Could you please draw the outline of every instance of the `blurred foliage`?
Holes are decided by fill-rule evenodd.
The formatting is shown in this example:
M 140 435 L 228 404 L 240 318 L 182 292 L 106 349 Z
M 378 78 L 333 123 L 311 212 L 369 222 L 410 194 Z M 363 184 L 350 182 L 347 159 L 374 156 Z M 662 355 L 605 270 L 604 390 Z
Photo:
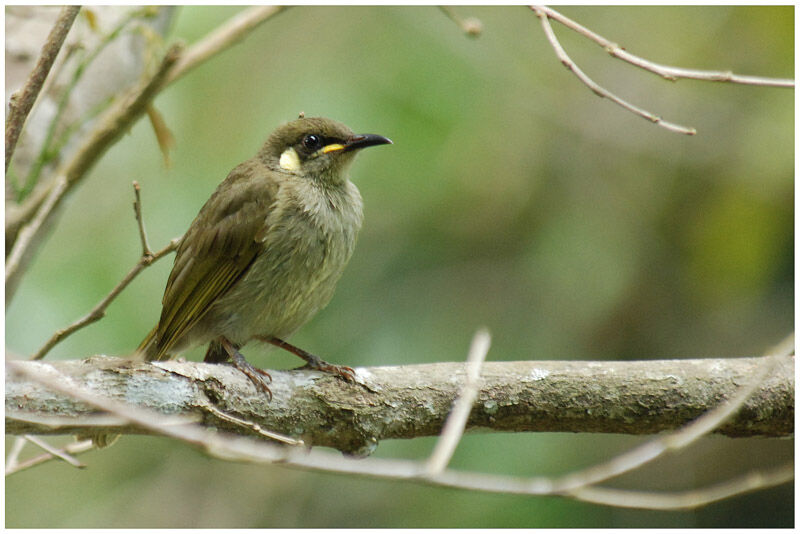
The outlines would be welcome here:
M 130 181 L 141 182 L 145 218 L 154 248 L 183 232 L 218 183 L 235 164 L 253 155 L 271 130 L 301 112 L 339 119 L 358 131 L 388 135 L 396 144 L 362 154 L 352 172 L 365 200 L 365 223 L 356 252 L 329 307 L 291 339 L 328 360 L 355 366 L 463 360 L 473 331 L 486 324 L 494 335 L 489 360 L 735 357 L 758 355 L 793 329 L 794 94 L 792 90 L 687 81 L 671 83 L 609 57 L 600 48 L 558 25 L 554 28 L 574 60 L 600 84 L 666 119 L 698 128 L 696 137 L 679 136 L 651 124 L 594 95 L 558 63 L 533 13 L 523 7 L 455 7 L 458 15 L 479 17 L 485 30 L 478 39 L 469 39 L 435 7 L 416 7 L 297 7 L 277 16 L 238 45 L 194 71 L 155 100 L 177 140 L 171 169 L 165 169 L 150 126 L 143 120 L 108 153 L 75 195 L 7 312 L 6 346 L 22 355 L 34 351 L 56 330 L 81 316 L 115 285 L 140 254 Z M 557 499 L 484 494 L 216 461 L 184 446 L 156 438 L 126 437 L 112 448 L 83 456 L 90 467 L 82 472 L 58 462 L 11 477 L 6 484 L 6 527 L 437 527 L 792 526 L 793 488 L 785 486 L 687 512 L 669 513 L 612 509 Z M 683 7 L 563 7 L 560 11 L 636 53 L 665 64 L 777 77 L 793 77 L 794 7 Z M 558 474 L 602 460 L 643 440 L 629 435 L 467 435 L 457 452 L 454 467 L 517 474 Z M 610 484 L 655 490 L 691 488 L 792 457 L 792 441 L 706 439 L 687 451 Z M 48 358 L 130 353 L 156 320 L 171 259 L 148 269 L 109 309 L 107 317 L 59 345 Z M 231 7 L 183 7 L 171 36 L 193 43 L 239 9 Z M 376 455 L 423 458 L 431 451 L 433 439 L 381 443 Z M 298 366 L 294 357 L 248 345 L 250 360 L 264 367 Z

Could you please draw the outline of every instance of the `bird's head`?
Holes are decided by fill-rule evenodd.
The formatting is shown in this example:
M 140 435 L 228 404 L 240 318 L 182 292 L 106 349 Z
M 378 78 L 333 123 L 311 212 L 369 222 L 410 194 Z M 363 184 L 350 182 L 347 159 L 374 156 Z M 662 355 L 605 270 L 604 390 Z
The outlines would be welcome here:
M 343 182 L 346 178 L 346 168 L 360 149 L 372 146 L 393 143 L 388 138 L 373 134 L 354 134 L 352 130 L 343 124 L 330 119 L 318 117 L 307 118 L 303 117 L 280 126 L 270 136 L 259 154 L 268 166 L 276 170 L 305 176 L 326 182 L 335 183 Z

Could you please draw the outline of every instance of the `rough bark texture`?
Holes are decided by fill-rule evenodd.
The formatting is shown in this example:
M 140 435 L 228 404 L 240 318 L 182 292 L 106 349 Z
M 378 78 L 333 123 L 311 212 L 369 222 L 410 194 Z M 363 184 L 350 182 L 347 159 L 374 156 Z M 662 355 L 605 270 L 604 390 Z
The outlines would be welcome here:
M 56 369 L 69 386 L 166 414 L 186 416 L 205 425 L 241 433 L 252 433 L 248 428 L 220 419 L 208 406 L 267 429 L 303 439 L 307 444 L 330 447 L 356 454 L 368 453 L 383 439 L 437 435 L 464 381 L 464 363 L 445 363 L 356 369 L 359 384 L 348 384 L 339 379 L 311 371 L 272 371 L 272 403 L 254 389 L 250 381 L 231 366 L 173 361 L 154 364 L 104 357 L 55 362 L 23 362 L 26 368 L 52 377 Z M 468 421 L 467 431 L 531 431 L 651 434 L 681 426 L 732 395 L 753 376 L 761 358 L 613 362 L 553 361 L 488 362 L 483 365 L 481 390 Z M 130 425 L 120 417 L 104 415 L 97 409 L 53 391 L 10 370 L 6 379 L 6 433 L 11 434 L 43 434 L 148 433 L 146 429 Z M 734 417 L 715 431 L 728 436 L 792 436 L 794 419 L 794 359 L 784 359 Z

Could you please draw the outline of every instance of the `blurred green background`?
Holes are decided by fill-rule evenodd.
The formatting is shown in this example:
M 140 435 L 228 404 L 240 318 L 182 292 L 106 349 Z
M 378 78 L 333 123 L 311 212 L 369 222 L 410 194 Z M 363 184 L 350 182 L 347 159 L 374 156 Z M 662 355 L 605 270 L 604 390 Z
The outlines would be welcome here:
M 358 131 L 385 134 L 396 144 L 362 154 L 351 173 L 365 200 L 365 222 L 356 251 L 329 306 L 291 340 L 333 362 L 356 366 L 464 360 L 473 331 L 485 324 L 494 335 L 489 360 L 634 359 L 753 356 L 760 354 L 793 330 L 794 95 L 793 90 L 690 81 L 671 83 L 609 57 L 601 48 L 556 24 L 554 29 L 573 58 L 596 82 L 668 120 L 697 128 L 694 138 L 671 133 L 596 97 L 557 61 L 534 14 L 524 7 L 454 7 L 456 14 L 480 18 L 484 34 L 472 40 L 435 7 L 298 7 L 276 16 L 235 47 L 199 67 L 155 100 L 177 140 L 172 168 L 165 169 L 150 126 L 142 120 L 102 160 L 76 192 L 6 314 L 6 343 L 13 352 L 31 354 L 56 330 L 83 315 L 120 280 L 140 255 L 130 181 L 141 182 L 145 219 L 154 249 L 182 233 L 227 171 L 254 154 L 270 131 L 299 113 L 334 117 Z M 189 447 L 153 437 L 126 437 L 109 449 L 84 455 L 85 471 L 56 462 L 12 476 L 6 482 L 6 527 L 585 527 L 792 526 L 794 489 L 789 484 L 687 512 L 656 512 L 607 508 L 559 499 L 484 494 L 292 470 L 276 466 L 256 467 L 210 459 Z M 670 65 L 778 77 L 794 77 L 794 7 L 564 7 L 559 11 L 643 57 Z M 453 459 L 453 467 L 522 475 L 559 474 L 606 459 L 645 439 L 625 435 L 528 434 L 466 436 Z M 756 467 L 776 465 L 792 457 L 793 440 L 733 440 L 710 437 L 689 449 L 608 484 L 650 490 L 680 490 L 713 483 Z M 109 309 L 107 317 L 61 343 L 47 359 L 128 354 L 155 323 L 171 258 L 145 271 Z M 240 8 L 183 7 L 178 10 L 170 37 L 193 43 Z M 424 459 L 434 445 L 432 439 L 381 442 L 376 456 Z M 252 346 L 245 352 L 257 366 L 279 368 L 299 365 L 294 357 Z M 199 348 L 186 357 L 202 358 Z

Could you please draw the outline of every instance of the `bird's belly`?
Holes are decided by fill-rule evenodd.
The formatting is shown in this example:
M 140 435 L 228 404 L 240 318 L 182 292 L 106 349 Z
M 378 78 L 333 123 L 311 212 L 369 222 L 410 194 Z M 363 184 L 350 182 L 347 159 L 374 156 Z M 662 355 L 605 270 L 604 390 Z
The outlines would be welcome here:
M 289 235 L 281 236 L 265 243 L 265 248 L 256 258 L 245 274 L 209 311 L 203 322 L 212 327 L 207 329 L 223 335 L 236 344 L 242 345 L 255 336 L 287 337 L 305 323 L 331 300 L 336 284 L 352 252 L 354 239 L 342 234 L 330 234 L 320 231 L 311 231 L 307 228 L 301 237 Z

